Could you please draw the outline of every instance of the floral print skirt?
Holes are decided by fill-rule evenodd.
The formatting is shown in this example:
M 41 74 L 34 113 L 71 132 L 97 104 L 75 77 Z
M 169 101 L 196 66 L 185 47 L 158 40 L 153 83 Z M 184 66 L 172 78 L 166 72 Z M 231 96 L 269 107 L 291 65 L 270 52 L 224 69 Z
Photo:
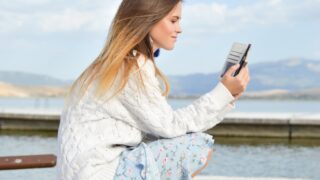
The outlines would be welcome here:
M 155 180 L 164 180 L 168 179 L 172 180 L 179 179 L 183 180 L 187 179 L 191 179 L 191 175 L 196 171 L 205 165 L 209 151 L 212 150 L 214 141 L 211 135 L 200 132 L 190 133 L 178 137 L 165 139 L 158 139 L 154 141 L 146 143 L 142 142 L 136 147 L 129 148 L 121 154 L 120 160 L 114 179 L 117 180 L 125 180 L 129 179 L 136 180 L 144 179 Z

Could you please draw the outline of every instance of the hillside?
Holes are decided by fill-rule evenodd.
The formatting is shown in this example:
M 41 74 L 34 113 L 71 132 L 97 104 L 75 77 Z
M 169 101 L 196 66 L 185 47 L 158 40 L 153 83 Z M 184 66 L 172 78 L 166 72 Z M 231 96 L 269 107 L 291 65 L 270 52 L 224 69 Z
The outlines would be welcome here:
M 9 71 L 0 71 L 0 82 L 5 82 L 16 85 L 27 86 L 59 86 L 57 87 L 65 86 L 71 84 L 71 80 L 62 80 L 45 75 L 30 73 L 25 72 Z
M 251 80 L 248 86 L 247 91 L 251 92 L 266 91 L 274 90 L 297 91 L 302 91 L 306 89 L 313 89 L 320 88 L 320 61 L 315 60 L 299 59 L 285 59 L 287 60 L 265 62 L 265 63 L 250 64 L 250 70 Z M 171 95 L 175 96 L 178 95 L 199 95 L 204 93 L 210 90 L 219 80 L 219 73 L 203 74 L 195 74 L 184 76 L 169 76 L 169 79 L 172 84 L 172 88 Z
M 271 61 L 263 63 L 254 64 L 250 64 L 250 68 L 251 80 L 246 92 L 243 97 L 246 98 L 308 98 L 310 99 L 315 98 L 320 99 L 320 61 L 303 59 L 285 59 L 287 60 L 275 61 Z M 22 97 L 45 96 L 62 96 L 67 92 L 67 88 L 71 85 L 72 80 L 62 80 L 42 75 L 19 72 L 0 72 L 0 97 Z M 209 91 L 219 82 L 219 73 L 203 74 L 198 73 L 182 76 L 168 76 L 171 86 L 170 97 L 179 98 L 196 97 Z
M 0 82 L 0 97 L 19 97 L 23 98 L 32 97 L 60 97 L 64 96 L 67 92 L 68 88 L 67 87 L 63 87 L 43 86 L 21 86 L 13 85 L 8 83 Z

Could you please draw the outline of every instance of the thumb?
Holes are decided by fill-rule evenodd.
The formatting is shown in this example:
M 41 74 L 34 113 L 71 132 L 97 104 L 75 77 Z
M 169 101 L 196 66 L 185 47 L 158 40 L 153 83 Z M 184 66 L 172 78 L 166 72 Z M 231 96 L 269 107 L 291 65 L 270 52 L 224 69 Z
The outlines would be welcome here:
M 230 67 L 226 73 L 227 74 L 231 76 L 232 76 L 239 67 L 241 65 L 238 64 L 233 65 L 231 68 Z

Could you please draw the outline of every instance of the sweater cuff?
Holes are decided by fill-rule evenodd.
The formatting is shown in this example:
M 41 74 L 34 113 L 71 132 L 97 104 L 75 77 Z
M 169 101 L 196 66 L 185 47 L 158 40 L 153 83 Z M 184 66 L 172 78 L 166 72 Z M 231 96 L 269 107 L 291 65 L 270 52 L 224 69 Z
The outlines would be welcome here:
M 213 99 L 215 103 L 217 108 L 219 109 L 223 109 L 224 108 L 235 100 L 235 99 L 228 89 L 222 84 L 224 83 L 219 82 L 214 89 L 212 89 L 209 93 L 208 91 L 208 96 Z M 230 105 L 233 106 L 233 105 L 234 104 Z

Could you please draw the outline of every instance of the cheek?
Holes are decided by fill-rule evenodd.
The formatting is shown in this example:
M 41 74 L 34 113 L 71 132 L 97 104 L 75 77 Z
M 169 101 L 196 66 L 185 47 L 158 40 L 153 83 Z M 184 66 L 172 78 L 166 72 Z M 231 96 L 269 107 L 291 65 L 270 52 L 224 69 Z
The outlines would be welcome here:
M 158 24 L 155 28 L 154 34 L 157 38 L 159 40 L 170 37 L 172 34 L 174 30 L 173 24 L 172 26 L 170 23 L 171 22 L 162 22 Z
M 174 27 L 172 23 L 170 22 L 164 22 L 163 21 L 162 26 L 163 33 L 167 35 L 167 36 L 171 36 L 174 30 Z

